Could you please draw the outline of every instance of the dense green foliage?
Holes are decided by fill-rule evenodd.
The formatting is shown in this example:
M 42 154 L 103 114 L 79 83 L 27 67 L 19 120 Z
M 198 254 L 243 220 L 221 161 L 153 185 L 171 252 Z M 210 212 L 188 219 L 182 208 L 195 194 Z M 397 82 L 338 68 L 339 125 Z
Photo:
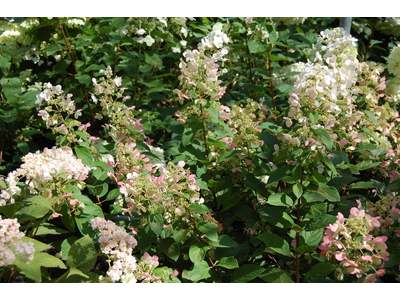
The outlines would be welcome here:
M 400 187 L 400 136 L 399 125 L 400 73 L 399 32 L 395 26 L 398 18 L 353 18 L 351 37 L 338 29 L 340 18 L 114 18 L 4 18 L 0 22 L 0 233 L 0 282 L 51 282 L 394 282 L 399 280 L 400 203 L 398 198 Z

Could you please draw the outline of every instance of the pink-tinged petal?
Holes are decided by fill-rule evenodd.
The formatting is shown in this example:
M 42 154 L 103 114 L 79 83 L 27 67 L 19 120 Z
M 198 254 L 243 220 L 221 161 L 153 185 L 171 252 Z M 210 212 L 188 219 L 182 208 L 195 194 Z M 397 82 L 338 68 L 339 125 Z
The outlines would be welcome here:
M 368 255 L 364 255 L 366 256 L 362 256 L 361 259 L 365 261 L 369 261 L 372 262 L 372 256 Z
M 340 261 L 344 261 L 342 260 L 347 259 L 347 255 L 345 253 L 341 252 L 336 254 L 335 255 L 336 260 Z
M 73 206 L 74 205 L 78 203 L 79 201 L 75 199 L 72 200 L 71 201 L 70 199 L 69 204 Z
M 352 209 L 351 207 L 350 214 L 356 216 L 360 213 L 359 212 L 358 208 L 354 207 Z
M 374 283 L 376 280 L 376 275 L 374 274 L 371 274 L 367 275 L 364 281 L 364 283 Z
M 381 269 L 376 272 L 376 276 L 381 276 L 385 275 L 385 269 Z
M 72 194 L 70 193 L 66 193 L 68 194 L 64 194 L 64 195 L 60 197 L 60 201 L 61 200 L 67 197 L 72 196 Z
M 133 227 L 131 227 L 127 228 L 131 230 L 133 234 L 137 234 L 137 230 Z
M 176 276 L 180 273 L 175 269 L 172 274 L 172 276 Z
M 381 243 L 379 242 L 385 243 L 387 240 L 387 236 L 377 236 L 379 237 L 375 237 L 374 240 L 376 243 Z

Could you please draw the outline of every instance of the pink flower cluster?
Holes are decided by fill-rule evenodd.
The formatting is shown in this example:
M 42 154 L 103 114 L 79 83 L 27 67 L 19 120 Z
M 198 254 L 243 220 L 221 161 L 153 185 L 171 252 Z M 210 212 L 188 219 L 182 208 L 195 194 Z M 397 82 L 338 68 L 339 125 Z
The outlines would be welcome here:
M 159 265 L 158 256 L 154 255 L 154 256 L 149 255 L 146 251 L 141 258 L 136 270 L 136 278 L 140 280 L 145 283 L 147 282 L 156 283 L 160 283 L 162 278 L 158 276 L 154 276 L 153 272 L 155 268 Z
M 339 280 L 343 280 L 344 272 L 355 275 L 359 278 L 366 274 L 365 282 L 377 279 L 376 276 L 381 276 L 385 274 L 384 269 L 376 270 L 382 265 L 382 261 L 389 261 L 386 243 L 387 236 L 380 236 L 374 237 L 371 233 L 374 229 L 380 226 L 379 217 L 374 217 L 355 207 L 350 210 L 350 215 L 347 219 L 340 213 L 338 214 L 337 221 L 327 227 L 323 241 L 319 248 L 322 251 L 320 256 L 326 256 L 340 262 L 338 268 L 336 268 L 336 275 Z M 375 274 L 368 274 L 372 271 Z
M 108 255 L 109 259 L 106 261 L 109 263 L 110 267 L 107 272 L 108 278 L 101 277 L 99 281 L 106 282 L 115 282 L 117 281 L 135 283 L 136 279 L 134 273 L 137 266 L 136 259 L 132 254 L 132 249 L 138 245 L 136 239 L 128 234 L 125 229 L 108 220 L 98 217 L 91 220 L 92 230 L 98 229 L 100 233 L 100 236 L 98 240 L 102 252 Z
M 19 230 L 20 225 L 17 219 L 2 219 L 0 214 L 0 267 L 11 265 L 15 262 L 15 254 L 22 254 L 19 259 L 24 259 L 27 263 L 34 258 L 33 257 L 35 250 L 34 246 L 32 242 L 26 243 L 19 240 L 24 237 L 24 233 Z
M 124 196 L 129 213 L 135 212 L 138 209 L 144 212 L 155 205 L 161 204 L 160 208 L 166 216 L 167 222 L 174 216 L 183 216 L 186 212 L 186 206 L 196 201 L 202 203 L 203 199 L 199 197 L 199 187 L 196 183 L 195 174 L 191 174 L 189 169 L 184 169 L 185 164 L 182 160 L 176 164 L 169 163 L 168 166 L 154 166 L 150 163 L 148 158 L 137 149 L 135 143 L 119 143 L 115 163 L 113 157 L 111 157 L 108 165 L 112 167 L 118 167 L 115 171 L 115 175 L 110 172 L 107 175 L 116 182 L 120 187 L 120 191 Z M 158 170 L 159 176 L 154 175 Z
M 375 233 L 380 233 L 389 236 L 392 232 L 396 233 L 397 237 L 400 237 L 400 230 L 395 230 L 393 229 L 395 222 L 395 220 L 399 220 L 400 214 L 400 202 L 397 197 L 393 196 L 392 192 L 388 191 L 386 195 L 379 195 L 380 200 L 376 201 L 375 203 L 369 202 L 366 203 L 366 212 L 372 216 L 376 216 L 379 217 L 380 227 L 375 229 Z M 361 202 L 358 203 L 361 205 Z
M 182 89 L 175 89 L 174 93 L 178 95 L 178 99 L 181 104 L 185 101 L 183 100 L 192 98 L 201 103 L 208 98 L 212 100 L 218 100 L 225 92 L 226 87 L 222 87 L 219 85 L 223 82 L 217 78 L 227 70 L 218 71 L 219 66 L 216 62 L 219 60 L 209 57 L 204 53 L 204 49 L 200 48 L 200 51 L 196 49 L 192 50 L 186 50 L 183 54 L 186 60 L 186 61 L 181 60 L 179 66 L 181 70 L 181 74 L 179 78 Z

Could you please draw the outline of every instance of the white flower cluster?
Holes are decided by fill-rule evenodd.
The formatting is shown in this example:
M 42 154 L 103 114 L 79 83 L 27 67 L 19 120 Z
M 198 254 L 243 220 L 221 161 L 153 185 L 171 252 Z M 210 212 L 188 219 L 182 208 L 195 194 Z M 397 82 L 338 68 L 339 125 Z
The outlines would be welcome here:
M 45 187 L 45 185 L 48 181 L 53 183 L 62 180 L 59 176 L 66 178 L 67 180 L 72 179 L 83 181 L 89 173 L 90 168 L 82 164 L 81 160 L 76 158 L 70 148 L 66 147 L 60 148 L 54 147 L 51 149 L 45 148 L 41 154 L 39 150 L 35 153 L 29 153 L 21 159 L 23 163 L 18 169 L 8 174 L 6 181 L 9 187 L 5 190 L 2 190 L 0 196 L 0 206 L 14 203 L 13 195 L 20 195 L 21 189 L 16 185 L 21 178 L 25 177 L 25 183 L 32 194 L 36 194 L 38 190 L 48 195 L 50 192 Z
M 357 52 L 355 45 L 355 40 L 341 28 L 336 28 L 332 30 L 326 30 L 322 32 L 317 44 L 320 50 L 314 47 L 316 57 L 314 63 L 308 61 L 305 66 L 303 72 L 297 77 L 297 81 L 289 98 L 290 106 L 288 117 L 284 118 L 288 127 L 292 127 L 292 118 L 298 121 L 303 127 L 297 130 L 293 137 L 289 134 L 284 134 L 281 138 L 286 140 L 290 144 L 296 147 L 300 147 L 304 143 L 305 147 L 309 146 L 313 151 L 317 148 L 323 148 L 320 139 L 312 133 L 311 129 L 323 128 L 329 131 L 336 126 L 346 131 L 351 131 L 353 125 L 362 117 L 355 109 L 354 96 L 359 92 L 354 86 L 357 81 L 357 72 L 358 62 L 356 58 Z M 313 123 L 309 120 L 308 114 L 310 110 L 319 114 L 319 119 Z
M 136 258 L 132 254 L 133 247 L 136 247 L 137 243 L 136 239 L 128 234 L 125 229 L 112 222 L 99 217 L 91 220 L 91 225 L 93 230 L 97 229 L 100 233 L 99 241 L 101 250 L 104 254 L 110 255 L 107 261 L 109 263 L 110 267 L 107 273 L 108 277 L 99 277 L 100 282 L 115 282 L 120 280 L 125 283 L 135 283 L 136 279 L 134 273 L 137 267 Z M 113 265 L 110 265 L 111 261 Z
M 213 54 L 213 58 L 217 61 L 226 61 L 227 59 L 223 57 L 229 52 L 229 47 L 223 45 L 229 43 L 230 41 L 227 35 L 221 31 L 223 26 L 223 24 L 218 22 L 213 27 L 213 31 L 209 33 L 206 37 L 202 38 L 201 42 L 198 45 L 199 50 L 202 49 L 220 49 L 215 53 Z
M 43 86 L 44 90 L 40 93 L 36 95 L 37 101 L 36 99 L 35 104 L 40 106 L 43 100 L 44 100 L 47 102 L 49 102 L 53 95 L 62 95 L 63 93 L 63 91 L 61 85 L 52 86 L 52 84 L 50 83 L 44 83 Z
M 21 47 L 25 47 L 30 45 L 33 40 L 33 37 L 25 33 L 28 29 L 40 23 L 37 18 L 26 18 L 26 20 L 20 24 L 3 21 L 0 22 L 0 32 L 2 32 L 0 36 L 0 44 L 7 45 L 10 51 L 15 51 Z
M 388 58 L 388 69 L 390 73 L 394 75 L 394 77 L 386 81 L 386 86 L 385 92 L 386 94 L 391 96 L 391 99 L 388 100 L 391 105 L 394 104 L 400 103 L 400 43 L 399 45 L 393 48 Z
M 304 23 L 304 21 L 309 17 L 273 17 L 273 20 L 277 22 L 279 24 L 283 24 L 287 26 L 294 25 L 298 25 Z
M 392 35 L 398 37 L 400 36 L 400 17 L 386 17 L 384 20 L 377 23 L 378 28 L 379 28 L 383 27 L 384 28 L 379 30 L 388 35 Z
M 11 265 L 15 262 L 15 254 L 22 254 L 20 259 L 24 259 L 27 262 L 33 259 L 34 251 L 35 251 L 34 246 L 32 242 L 26 243 L 19 240 L 24 236 L 23 232 L 19 231 L 20 224 L 19 224 L 17 219 L 2 219 L 0 214 L 0 267 Z
M 396 77 L 400 77 L 400 43 L 399 45 L 395 47 L 392 49 L 388 58 L 388 68 L 389 72 L 393 74 Z
M 84 18 L 67 18 L 67 26 L 70 27 L 74 27 L 86 25 L 84 24 L 86 23 Z

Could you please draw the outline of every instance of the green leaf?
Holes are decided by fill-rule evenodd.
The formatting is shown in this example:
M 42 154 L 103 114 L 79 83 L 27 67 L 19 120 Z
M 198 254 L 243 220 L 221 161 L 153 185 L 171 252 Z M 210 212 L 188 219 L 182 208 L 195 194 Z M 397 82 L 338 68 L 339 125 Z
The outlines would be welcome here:
M 74 147 L 77 157 L 81 160 L 83 164 L 92 167 L 93 165 L 93 157 L 91 153 L 88 149 L 81 146 L 77 146 L 75 147 Z
M 52 246 L 41 242 L 35 239 L 25 236 L 21 238 L 21 240 L 22 242 L 27 243 L 32 242 L 34 244 L 35 252 L 40 252 L 51 248 Z
M 258 276 L 263 280 L 268 283 L 294 283 L 290 275 L 287 271 L 277 268 L 266 268 L 264 273 Z
M 3 91 L 4 94 L 7 99 L 11 104 L 16 105 L 18 102 L 20 97 L 21 89 L 21 83 L 19 78 L 2 78 L 0 81 Z
M 371 112 L 367 110 L 363 110 L 363 111 L 369 118 L 374 125 L 378 124 L 377 123 L 377 121 L 375 117 Z
M 104 215 L 101 208 L 97 205 L 90 199 L 87 197 L 83 195 L 77 195 L 73 197 L 85 204 L 85 206 L 83 210 L 79 215 L 75 217 L 75 221 L 78 228 L 82 235 L 86 235 L 87 234 L 91 237 L 95 237 L 95 230 L 94 232 L 91 226 L 91 220 L 97 217 L 104 217 Z
M 258 127 L 258 128 L 263 129 L 267 129 L 272 132 L 274 133 L 278 133 L 283 131 L 283 129 L 277 125 L 273 123 L 269 122 L 262 122 Z
M 267 185 L 269 185 L 274 182 L 280 180 L 292 172 L 293 168 L 293 165 L 286 165 L 285 167 L 279 168 L 271 173 L 270 177 L 269 177 Z
M 252 189 L 264 197 L 268 197 L 268 194 L 264 183 L 259 180 L 259 179 L 255 177 L 253 173 L 248 172 L 245 170 L 243 170 L 242 173 L 244 174 L 246 178 L 246 183 L 245 181 L 246 186 Z
M 289 94 L 293 89 L 293 85 L 283 84 L 281 86 L 280 84 L 277 88 L 281 93 L 280 92 L 280 96 L 285 96 Z
M 327 262 L 322 262 L 315 265 L 305 274 L 304 279 L 307 282 L 311 282 L 317 279 L 323 279 L 328 275 L 334 270 L 334 266 Z
M 309 119 L 312 124 L 317 124 L 319 117 L 319 116 L 318 112 L 310 112 L 309 115 Z
M 309 212 L 305 215 L 306 218 L 310 218 L 310 219 L 323 217 L 326 214 L 327 210 L 327 203 L 323 203 L 317 202 L 315 203 L 311 203 L 313 204 L 309 206 L 310 208 Z
M 50 205 L 49 201 L 44 198 L 41 196 L 35 196 L 28 198 L 24 199 L 24 202 L 33 203 L 44 207 L 48 209 L 48 210 L 52 210 L 52 206 Z
M 16 120 L 18 116 L 18 112 L 16 108 L 15 108 L 11 105 L 2 105 L 2 107 L 0 110 L 0 120 L 1 120 L 7 123 L 11 123 L 15 121 Z
M 87 74 L 75 74 L 74 76 L 77 81 L 82 84 L 86 85 L 90 85 L 92 81 L 91 77 Z
M 398 179 L 392 182 L 387 185 L 386 190 L 395 190 L 400 189 L 400 179 Z
M 315 191 L 319 194 L 325 197 L 328 201 L 335 202 L 340 202 L 340 195 L 336 188 L 332 186 L 329 186 L 325 184 L 319 182 L 318 185 L 318 189 Z
M 85 274 L 80 270 L 76 267 L 74 266 L 70 266 L 69 272 L 67 278 L 71 278 L 69 277 L 75 275 L 81 276 L 85 278 L 89 278 L 89 276 Z
M 151 55 L 151 56 L 146 53 L 145 54 L 145 59 L 146 63 L 147 63 L 152 66 L 161 69 L 162 67 L 162 61 L 158 55 L 156 54 Z
M 175 261 L 177 261 L 180 255 L 180 249 L 178 244 L 171 238 L 169 238 L 161 240 L 160 244 L 160 250 L 166 254 L 169 257 Z
M 44 223 L 40 225 L 39 228 L 36 233 L 36 236 L 57 235 L 67 233 L 69 233 L 69 231 L 65 230 L 54 225 L 49 223 Z
M 193 203 L 188 206 L 188 209 L 194 212 L 201 214 L 207 213 L 211 213 L 210 209 L 206 206 L 207 205 L 197 203 Z
M 337 217 L 332 215 L 326 214 L 324 216 L 310 220 L 308 224 L 307 225 L 307 230 L 311 230 L 310 231 L 319 229 L 324 228 L 336 222 L 337 218 Z
M 293 185 L 293 191 L 294 195 L 298 198 L 296 199 L 300 198 L 303 193 L 303 188 L 301 184 L 295 183 L 297 184 Z
M 198 226 L 198 230 L 207 236 L 207 238 L 211 240 L 212 241 L 218 241 L 218 232 L 216 227 L 212 224 L 207 222 L 204 222 L 199 225 Z
M 2 55 L 0 53 L 0 69 L 5 77 L 6 76 L 7 76 L 9 71 L 10 65 L 11 67 L 11 62 Z
M 72 245 L 69 251 L 66 263 L 67 266 L 76 268 L 83 272 L 87 272 L 94 267 L 96 261 L 97 255 L 96 257 L 97 252 L 92 240 L 87 234 L 85 236 L 75 241 Z M 68 274 L 71 275 L 73 274 Z
M 29 202 L 29 198 L 28 201 L 24 201 L 26 204 L 16 212 L 15 217 L 18 219 L 19 223 L 23 223 L 27 221 L 39 219 L 43 217 L 52 210 L 52 209 L 45 205 L 41 205 L 44 203 L 39 204 L 37 202 L 39 202 L 41 197 L 37 196 L 34 201 L 38 201 L 36 202 Z
M 326 225 L 325 227 L 320 228 L 313 230 L 310 231 L 304 230 L 300 232 L 300 245 L 302 245 L 315 246 L 315 247 L 319 246 L 322 240 L 325 230 Z M 328 224 L 333 224 L 336 220 Z M 322 219 L 325 217 L 321 217 Z
M 251 228 L 256 224 L 259 219 L 257 214 L 255 210 L 244 204 L 239 202 L 233 209 L 234 214 L 238 216 L 241 219 L 246 222 L 246 227 Z
M 234 151 L 229 151 L 225 152 L 218 158 L 217 162 L 218 164 L 222 162 L 223 161 L 225 161 L 234 156 L 238 154 L 238 153 L 242 153 L 242 151 L 238 150 L 232 150 Z
M 209 248 L 210 247 L 206 245 L 194 244 L 190 246 L 189 253 L 189 257 L 191 261 L 195 264 L 199 264 L 202 260 L 203 262 L 206 253 Z
M 19 98 L 18 102 L 19 108 L 17 109 L 22 110 L 27 110 L 36 107 L 36 96 L 38 92 L 36 91 L 30 91 L 22 94 L 21 98 Z M 41 134 L 43 133 L 39 132 L 37 133 Z
M 155 233 L 156 236 L 160 235 L 163 228 L 164 221 L 162 215 L 160 214 L 151 214 L 149 219 L 150 225 L 151 230 Z
M 48 44 L 46 47 L 46 53 L 48 56 L 52 55 L 58 51 L 64 50 L 65 46 L 64 46 L 57 44 Z
M 353 189 L 370 189 L 375 188 L 375 187 L 371 181 L 359 181 L 352 184 L 350 188 Z
M 287 256 L 291 256 L 291 253 L 289 245 L 287 241 L 281 237 L 275 234 L 269 233 L 264 233 L 259 235 L 258 234 L 257 238 L 264 242 L 265 245 L 270 249 L 280 254 Z
M 302 245 L 304 246 L 298 246 L 300 247 L 296 248 L 295 252 L 300 255 L 302 255 L 306 253 L 309 253 L 315 250 L 316 248 L 316 246 L 306 245 Z
M 119 188 L 115 188 L 117 189 L 114 189 L 108 192 L 106 199 L 106 201 L 114 200 L 115 199 L 120 195 L 123 195 L 120 192 Z
M 72 245 L 75 241 L 79 239 L 78 237 L 73 236 L 66 238 L 61 244 L 61 251 L 62 259 L 65 260 L 67 259 L 68 255 L 69 252 Z
M 210 270 L 207 262 L 203 261 L 198 264 L 195 264 L 192 269 L 188 273 L 187 271 L 186 279 L 196 282 L 202 279 L 205 279 L 211 277 Z
M 257 210 L 261 214 L 259 215 L 269 223 L 279 228 L 291 228 L 292 226 L 293 221 L 289 215 L 287 213 L 287 209 L 282 207 L 264 207 Z
M 289 196 L 282 192 L 274 194 L 273 194 L 268 197 L 268 204 L 272 205 L 273 206 L 293 206 L 293 201 Z
M 217 266 L 222 267 L 228 269 L 235 269 L 239 267 L 236 258 L 232 257 L 223 257 L 217 264 Z
M 66 267 L 63 262 L 59 259 L 46 253 L 42 252 L 36 252 L 35 248 L 34 259 L 28 262 L 28 263 L 20 260 L 19 256 L 16 256 L 14 263 L 25 275 L 27 277 L 39 283 L 43 281 L 42 280 L 41 267 L 57 268 L 66 269 Z
M 218 237 L 218 241 L 214 242 L 209 242 L 209 246 L 210 245 L 217 248 L 236 248 L 240 245 L 229 236 L 227 235 L 221 235 L 219 236 Z
M 90 193 L 91 194 L 95 196 L 102 197 L 108 192 L 108 184 L 106 183 L 102 183 L 104 184 L 94 186 L 90 185 L 87 185 L 87 187 Z
M 330 135 L 326 130 L 322 128 L 318 128 L 317 130 L 314 130 L 321 139 L 322 143 L 326 146 L 329 151 L 333 150 L 332 149 L 332 144 L 333 146 L 332 140 Z
M 187 229 L 183 226 L 187 224 L 185 224 L 181 221 L 178 221 L 174 223 L 173 230 L 173 236 L 172 236 L 175 241 L 175 242 L 180 243 L 186 238 L 187 233 Z
M 245 283 L 250 281 L 256 278 L 260 275 L 266 270 L 258 265 L 252 264 L 245 264 L 233 272 L 231 279 L 232 284 L 233 283 Z
M 265 45 L 264 45 L 259 42 L 255 40 L 253 40 L 248 43 L 248 46 L 250 53 L 257 53 L 264 52 L 265 50 Z

